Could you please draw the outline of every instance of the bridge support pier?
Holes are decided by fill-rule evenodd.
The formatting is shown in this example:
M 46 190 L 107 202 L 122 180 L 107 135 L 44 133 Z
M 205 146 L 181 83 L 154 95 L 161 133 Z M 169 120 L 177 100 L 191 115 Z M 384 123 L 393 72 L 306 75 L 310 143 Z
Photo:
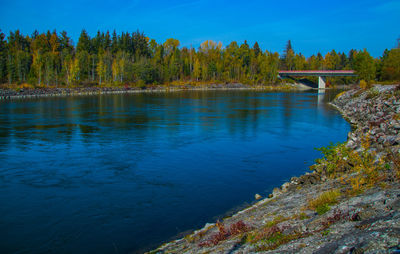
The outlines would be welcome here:
M 318 89 L 325 89 L 326 87 L 326 77 L 320 76 L 318 76 Z

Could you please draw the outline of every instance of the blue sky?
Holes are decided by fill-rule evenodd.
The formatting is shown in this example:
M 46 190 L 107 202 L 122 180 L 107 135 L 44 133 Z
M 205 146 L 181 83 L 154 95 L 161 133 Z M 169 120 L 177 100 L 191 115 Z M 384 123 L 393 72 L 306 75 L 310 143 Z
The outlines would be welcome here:
M 76 43 L 82 29 L 86 29 L 93 37 L 98 30 L 125 31 L 133 32 L 138 29 L 160 43 L 171 37 L 179 40 L 182 46 L 190 46 L 197 47 L 205 40 L 221 41 L 226 47 L 232 40 L 242 44 L 245 39 L 252 46 L 256 40 L 262 49 L 281 53 L 286 43 L 290 38 L 295 51 L 309 56 L 318 52 L 325 53 L 333 49 L 346 53 L 351 49 L 366 49 L 375 57 L 382 55 L 384 49 L 394 47 L 400 35 L 400 0 L 369 0 L 339 1 L 309 0 L 298 1 L 288 0 L 284 1 L 254 0 L 241 1 L 203 0 L 164 1 L 158 0 L 118 0 L 114 1 L 96 0 L 70 0 L 66 1 L 34 0 L 0 0 L 1 11 L 0 20 L 0 29 L 7 34 L 19 28 L 23 34 L 31 34 L 36 28 L 41 32 L 55 29 L 59 32 L 66 30 Z

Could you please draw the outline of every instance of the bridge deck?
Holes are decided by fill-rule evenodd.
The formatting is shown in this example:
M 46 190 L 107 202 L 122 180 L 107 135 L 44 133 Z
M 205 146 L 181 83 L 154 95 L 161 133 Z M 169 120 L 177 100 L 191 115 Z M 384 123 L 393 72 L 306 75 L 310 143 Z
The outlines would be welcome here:
M 354 70 L 303 70 L 299 71 L 280 71 L 278 72 L 280 76 L 356 76 Z

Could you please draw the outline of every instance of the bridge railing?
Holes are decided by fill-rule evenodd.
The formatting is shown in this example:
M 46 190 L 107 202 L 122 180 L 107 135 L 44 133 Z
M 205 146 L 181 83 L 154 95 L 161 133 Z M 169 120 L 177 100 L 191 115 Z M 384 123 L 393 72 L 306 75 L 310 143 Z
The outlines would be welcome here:
M 280 76 L 357 76 L 354 70 L 305 70 L 287 71 L 283 71 L 283 70 L 278 72 Z

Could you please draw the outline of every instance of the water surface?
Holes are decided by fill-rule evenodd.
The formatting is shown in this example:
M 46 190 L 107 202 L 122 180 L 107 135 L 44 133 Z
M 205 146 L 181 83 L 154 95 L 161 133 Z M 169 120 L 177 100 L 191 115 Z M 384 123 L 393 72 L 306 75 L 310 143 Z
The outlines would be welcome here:
M 313 148 L 344 140 L 350 127 L 337 111 L 326 104 L 335 94 L 334 90 L 322 95 L 316 92 L 274 93 L 255 91 L 188 91 L 183 92 L 144 94 L 133 94 L 44 98 L 6 101 L 0 102 L 0 249 L 2 253 L 121 253 L 142 252 L 176 236 L 180 233 L 200 227 L 247 203 L 253 202 L 255 193 L 265 195 L 292 176 L 303 174 L 320 154 Z

